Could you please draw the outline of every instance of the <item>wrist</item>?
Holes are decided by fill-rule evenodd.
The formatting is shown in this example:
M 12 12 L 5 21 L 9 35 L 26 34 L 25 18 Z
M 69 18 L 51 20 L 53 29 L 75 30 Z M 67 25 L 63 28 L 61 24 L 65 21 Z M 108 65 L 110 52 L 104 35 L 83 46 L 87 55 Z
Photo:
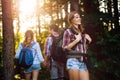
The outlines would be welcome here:
M 77 43 L 81 40 L 76 39 L 75 42 Z

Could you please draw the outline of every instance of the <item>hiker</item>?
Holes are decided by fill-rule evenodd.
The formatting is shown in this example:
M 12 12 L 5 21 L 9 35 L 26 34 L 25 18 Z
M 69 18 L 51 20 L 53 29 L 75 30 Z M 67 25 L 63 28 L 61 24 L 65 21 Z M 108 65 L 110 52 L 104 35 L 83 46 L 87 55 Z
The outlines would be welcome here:
M 46 66 L 50 69 L 50 72 L 51 80 L 65 80 L 63 79 L 64 77 L 64 64 L 62 63 L 60 63 L 54 60 L 51 55 L 52 54 L 52 50 L 51 47 L 52 49 L 53 40 L 52 36 L 57 37 L 59 36 L 58 31 L 59 30 L 58 26 L 53 24 L 54 25 L 50 25 L 50 29 L 49 30 L 50 36 L 47 37 L 44 48 L 44 55 L 45 59 L 44 64 Z
M 84 34 L 84 30 L 81 24 L 81 19 L 79 13 L 75 11 L 72 12 L 71 11 L 68 15 L 68 18 L 69 28 L 64 31 L 63 39 L 63 43 L 62 48 L 63 46 L 64 51 L 74 50 L 79 51 L 82 53 L 85 53 L 86 55 L 86 41 L 88 41 L 88 43 L 91 43 L 92 40 L 88 34 Z M 89 80 L 89 72 L 86 65 L 83 61 L 83 56 L 82 56 L 78 58 L 75 57 L 69 58 L 67 60 L 66 66 L 68 71 L 69 77 L 70 80 Z M 85 41 L 84 43 L 83 36 L 85 37 Z
M 39 70 L 41 70 L 40 62 L 41 64 L 44 60 L 43 56 L 42 55 L 41 49 L 39 43 L 34 40 L 34 34 L 32 30 L 27 30 L 25 33 L 24 37 L 24 41 L 20 43 L 17 51 L 15 55 L 15 57 L 19 59 L 20 51 L 21 53 L 22 48 L 26 47 L 30 47 L 33 53 L 32 53 L 34 57 L 32 66 L 24 70 L 25 76 L 25 80 L 31 80 L 31 76 L 32 78 L 32 80 L 38 80 Z M 32 43 L 35 43 L 33 46 Z

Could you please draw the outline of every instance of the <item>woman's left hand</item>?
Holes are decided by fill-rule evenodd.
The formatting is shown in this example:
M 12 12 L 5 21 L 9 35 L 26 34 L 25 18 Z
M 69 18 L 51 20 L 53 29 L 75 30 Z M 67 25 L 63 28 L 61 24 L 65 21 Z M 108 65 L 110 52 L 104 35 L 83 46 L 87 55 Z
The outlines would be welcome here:
M 92 41 L 91 37 L 87 34 L 85 34 L 85 38 L 89 41 L 90 44 Z

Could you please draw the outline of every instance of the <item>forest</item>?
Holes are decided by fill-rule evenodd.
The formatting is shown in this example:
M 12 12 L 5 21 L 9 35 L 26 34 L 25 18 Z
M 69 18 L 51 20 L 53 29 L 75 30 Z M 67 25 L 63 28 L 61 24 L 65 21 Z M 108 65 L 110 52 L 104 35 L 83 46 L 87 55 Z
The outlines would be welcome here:
M 21 80 L 23 77 L 23 72 L 17 65 L 17 61 L 14 56 L 17 49 L 18 45 L 22 40 L 23 38 L 23 34 L 27 29 L 31 29 L 35 31 L 36 39 L 39 43 L 43 51 L 45 39 L 49 35 L 48 31 L 50 23 L 51 24 L 57 24 L 61 30 L 70 26 L 68 25 L 67 20 L 67 15 L 72 11 L 77 11 L 79 12 L 82 19 L 82 24 L 85 29 L 85 32 L 89 34 L 90 35 L 92 39 L 92 43 L 89 45 L 88 54 L 90 57 L 90 80 L 120 80 L 120 28 L 120 0 L 1 0 L 0 3 L 0 80 Z M 40 70 L 39 80 L 50 80 L 49 72 L 48 69 L 47 69 L 43 67 L 41 71 Z

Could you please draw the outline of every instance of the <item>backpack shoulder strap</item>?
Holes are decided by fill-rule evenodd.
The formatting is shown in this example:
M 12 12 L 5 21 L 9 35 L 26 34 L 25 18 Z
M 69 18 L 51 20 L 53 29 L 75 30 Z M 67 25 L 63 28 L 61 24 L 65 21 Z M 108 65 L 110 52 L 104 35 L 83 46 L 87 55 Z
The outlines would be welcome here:
M 60 38 L 58 37 L 61 35 L 54 37 L 56 36 L 51 35 L 52 41 L 54 41 Z

